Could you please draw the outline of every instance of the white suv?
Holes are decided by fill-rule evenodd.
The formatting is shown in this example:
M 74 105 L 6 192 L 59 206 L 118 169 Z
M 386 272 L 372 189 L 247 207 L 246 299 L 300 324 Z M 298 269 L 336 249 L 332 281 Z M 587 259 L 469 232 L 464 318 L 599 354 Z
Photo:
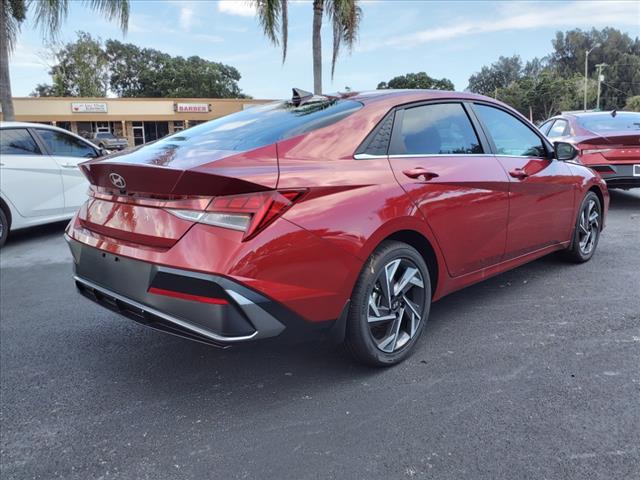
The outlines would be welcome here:
M 0 122 L 0 247 L 4 244 L 9 231 L 32 226 L 69 219 L 85 200 L 88 187 L 88 182 L 78 168 L 78 164 L 89 159 L 101 156 L 104 152 L 79 136 L 60 128 L 40 124 L 16 122 Z

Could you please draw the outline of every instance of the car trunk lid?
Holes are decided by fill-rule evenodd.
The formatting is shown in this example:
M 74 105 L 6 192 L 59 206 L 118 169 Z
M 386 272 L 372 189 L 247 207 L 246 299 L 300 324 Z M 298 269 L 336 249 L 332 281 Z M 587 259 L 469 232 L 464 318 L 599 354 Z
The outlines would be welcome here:
M 580 140 L 579 144 L 581 150 L 585 153 L 600 153 L 606 160 L 619 163 L 638 163 L 640 160 L 640 131 L 632 133 L 628 131 L 623 131 L 619 132 L 609 132 L 597 134 L 598 136 Z
M 153 248 L 169 248 L 179 240 L 196 221 L 177 217 L 167 210 L 174 209 L 204 211 L 214 197 L 275 189 L 278 178 L 278 169 L 276 147 L 272 145 L 244 152 L 232 151 L 190 149 L 183 153 L 177 148 L 155 148 L 151 145 L 128 154 L 117 154 L 98 160 L 86 162 L 80 167 L 91 183 L 91 199 L 84 205 L 79 214 L 79 220 L 83 227 L 95 233 L 121 241 L 143 245 Z

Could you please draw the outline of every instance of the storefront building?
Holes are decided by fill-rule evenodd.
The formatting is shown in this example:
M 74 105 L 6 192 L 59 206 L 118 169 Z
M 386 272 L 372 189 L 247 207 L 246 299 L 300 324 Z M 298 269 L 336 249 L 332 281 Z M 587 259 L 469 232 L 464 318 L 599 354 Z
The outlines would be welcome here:
M 28 97 L 14 99 L 15 116 L 17 121 L 51 124 L 68 130 L 87 138 L 97 132 L 109 132 L 118 137 L 125 137 L 131 146 L 144 144 L 180 130 L 260 104 L 270 100 L 237 99 L 149 98 L 94 98 Z

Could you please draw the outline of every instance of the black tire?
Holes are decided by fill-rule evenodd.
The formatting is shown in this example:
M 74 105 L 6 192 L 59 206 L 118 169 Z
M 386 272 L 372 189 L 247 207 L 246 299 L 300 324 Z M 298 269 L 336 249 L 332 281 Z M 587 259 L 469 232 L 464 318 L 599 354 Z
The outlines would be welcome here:
M 571 244 L 565 252 L 565 258 L 571 262 L 582 263 L 591 259 L 595 252 L 599 241 L 602 225 L 602 207 L 598 197 L 594 192 L 589 191 L 583 200 L 578 211 L 573 238 Z
M 7 216 L 2 208 L 0 208 L 0 248 L 4 245 L 8 236 L 10 226 L 8 220 Z
M 431 301 L 431 286 L 428 268 L 422 256 L 410 245 L 396 241 L 385 241 L 378 247 L 367 261 L 358 279 L 352 295 L 346 326 L 345 345 L 357 361 L 378 367 L 394 365 L 406 359 L 411 353 L 423 330 L 428 317 Z M 410 281 L 397 293 L 385 294 L 382 290 L 391 291 L 389 285 L 393 284 L 394 290 L 402 285 L 404 279 L 410 277 Z M 371 322 L 368 319 L 381 319 L 392 316 L 396 318 Z M 387 273 L 391 273 L 391 282 L 380 283 L 387 278 Z M 370 299 L 375 304 L 371 306 Z

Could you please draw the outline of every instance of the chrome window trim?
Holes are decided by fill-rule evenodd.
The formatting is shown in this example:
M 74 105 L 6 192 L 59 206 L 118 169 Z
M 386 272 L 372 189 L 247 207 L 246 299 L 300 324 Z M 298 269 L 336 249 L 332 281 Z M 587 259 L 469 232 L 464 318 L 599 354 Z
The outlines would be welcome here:
M 544 159 L 544 157 L 536 156 L 509 155 L 501 154 L 490 154 L 492 153 L 474 154 L 471 153 L 467 154 L 404 154 L 382 155 L 360 154 L 356 154 L 352 157 L 357 160 L 375 159 L 396 158 L 417 158 L 440 157 L 496 157 L 527 158 L 540 158 Z
M 470 153 L 468 154 L 403 154 L 381 155 L 359 154 L 354 154 L 354 159 L 360 160 L 363 159 L 370 159 L 393 158 L 417 158 L 440 157 L 465 157 L 470 156 L 479 157 L 494 156 L 493 154 L 489 154 L 485 153 L 481 154 L 474 154 Z

